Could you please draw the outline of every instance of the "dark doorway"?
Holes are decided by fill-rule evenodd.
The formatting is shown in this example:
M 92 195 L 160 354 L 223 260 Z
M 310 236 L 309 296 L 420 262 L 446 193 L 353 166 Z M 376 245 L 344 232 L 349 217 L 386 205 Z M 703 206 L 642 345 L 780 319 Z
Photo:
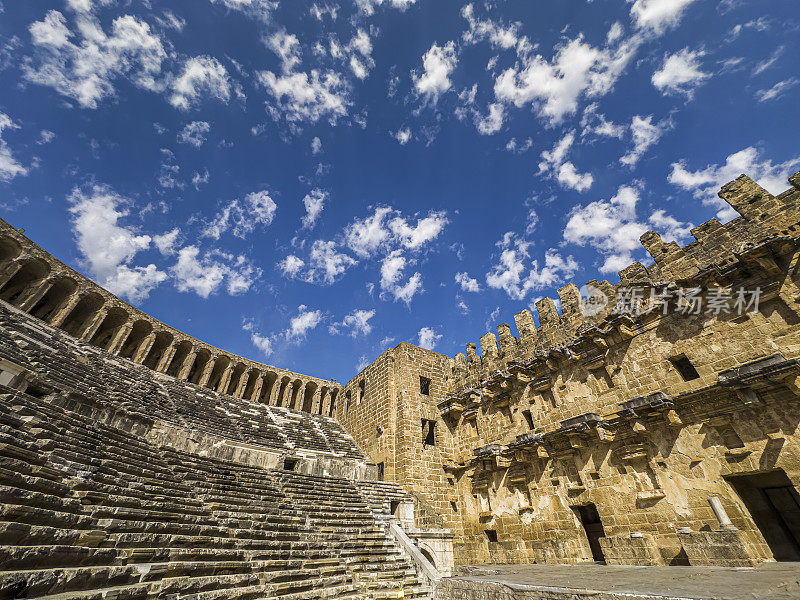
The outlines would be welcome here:
M 800 561 L 800 497 L 783 470 L 777 470 L 772 472 L 741 476 L 732 476 L 727 479 L 740 497 L 749 511 L 755 523 L 764 537 L 777 561 Z
M 605 536 L 603 526 L 595 504 L 589 504 L 587 505 L 576 506 L 572 508 L 578 516 L 585 531 L 587 537 L 594 561 L 599 562 L 605 562 L 604 555 L 598 539 Z

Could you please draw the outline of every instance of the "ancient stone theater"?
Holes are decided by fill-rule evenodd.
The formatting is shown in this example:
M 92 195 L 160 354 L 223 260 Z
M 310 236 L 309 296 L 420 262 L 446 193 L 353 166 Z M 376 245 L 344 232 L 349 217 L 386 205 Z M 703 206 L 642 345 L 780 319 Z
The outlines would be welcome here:
M 662 567 L 744 567 L 800 559 L 800 175 L 796 173 L 788 190 L 775 197 L 743 174 L 718 192 L 740 216 L 724 225 L 713 219 L 692 230 L 695 241 L 682 248 L 651 231 L 640 239 L 653 260 L 624 268 L 617 283 L 598 281 L 561 287 L 558 302 L 546 297 L 514 317 L 516 333 L 505 323 L 452 358 L 405 342 L 388 349 L 345 385 L 268 366 L 205 344 L 132 307 L 57 260 L 3 220 L 0 229 L 0 597 L 69 599 L 420 598 L 561 598 L 553 595 L 501 595 L 452 583 L 472 565 L 556 565 L 592 563 Z

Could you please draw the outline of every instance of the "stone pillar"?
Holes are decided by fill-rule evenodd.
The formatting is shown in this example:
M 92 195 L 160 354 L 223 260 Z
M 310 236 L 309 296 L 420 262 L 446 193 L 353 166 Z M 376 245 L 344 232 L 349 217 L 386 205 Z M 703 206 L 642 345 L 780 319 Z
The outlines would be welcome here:
M 318 387 L 313 396 L 311 409 L 311 413 L 316 414 L 320 414 L 320 410 L 322 406 L 322 398 L 321 389 Z
M 708 498 L 708 501 L 720 525 L 721 530 L 726 531 L 738 531 L 731 521 L 719 497 L 713 496 Z
M 129 321 L 121 325 L 112 338 L 107 348 L 107 352 L 117 355 L 121 349 L 133 329 L 133 323 Z
M 204 366 L 202 373 L 198 381 L 198 385 L 202 387 L 207 387 L 208 381 L 210 377 L 217 359 L 217 356 L 211 356 L 207 362 Z
M 28 313 L 44 295 L 51 289 L 55 282 L 55 279 L 46 279 L 37 287 L 33 285 L 25 295 L 19 304 L 19 308 Z
M 331 389 L 326 389 L 324 393 L 321 392 L 320 399 L 320 407 L 319 414 L 324 415 L 328 414 L 330 405 L 331 393 Z
M 256 381 L 253 390 L 251 397 L 249 399 L 254 402 L 258 402 L 260 393 L 264 383 L 264 375 L 259 372 L 259 376 Z
M 270 396 L 267 400 L 268 404 L 272 406 L 277 406 L 279 400 L 278 395 L 280 391 L 281 380 L 276 374 L 276 378 L 273 384 Z
M 156 337 L 156 332 L 154 331 L 145 337 L 137 350 L 133 353 L 132 361 L 140 365 L 145 360 L 155 341 Z
M 175 342 L 165 349 L 163 354 L 156 367 L 156 371 L 163 373 L 165 373 L 169 366 L 177 350 L 178 342 Z
M 226 394 L 226 389 L 229 384 L 230 380 L 233 370 L 234 366 L 232 362 L 229 363 L 222 375 L 219 383 L 217 387 L 219 393 Z
M 23 261 L 18 258 L 10 263 L 0 272 L 0 287 L 4 286 L 20 269 Z
M 191 369 L 194 364 L 197 354 L 197 349 L 193 348 L 192 349 L 184 360 L 178 372 L 177 377 L 180 380 L 186 380 L 190 373 Z
M 89 342 L 101 325 L 108 313 L 108 309 L 101 307 L 90 321 L 87 327 L 81 332 L 79 332 L 78 337 L 84 341 Z
M 305 386 L 306 384 L 301 382 L 297 387 L 297 391 L 294 395 L 294 402 L 292 408 L 295 410 L 302 410 L 302 407 L 304 398 Z
M 238 398 L 242 398 L 248 381 L 250 376 L 251 369 L 246 369 L 241 375 L 233 395 Z
M 51 318 L 49 324 L 54 327 L 60 327 L 66 318 L 80 301 L 82 297 L 79 293 L 74 293 L 62 307 L 55 311 L 54 315 Z

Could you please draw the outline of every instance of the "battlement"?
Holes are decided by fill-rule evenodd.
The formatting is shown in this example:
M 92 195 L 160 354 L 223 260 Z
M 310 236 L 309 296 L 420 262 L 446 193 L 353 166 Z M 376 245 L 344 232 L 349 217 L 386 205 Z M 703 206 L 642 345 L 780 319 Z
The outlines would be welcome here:
M 515 361 L 522 363 L 559 351 L 574 354 L 569 348 L 605 343 L 595 334 L 599 331 L 608 333 L 610 329 L 636 330 L 637 324 L 620 318 L 614 311 L 615 302 L 621 289 L 635 287 L 647 288 L 706 287 L 738 269 L 775 275 L 781 271 L 775 259 L 779 246 L 794 246 L 800 238 L 800 171 L 788 178 L 792 187 L 776 197 L 744 174 L 722 187 L 718 195 L 740 215 L 724 225 L 714 218 L 690 230 L 695 240 L 683 247 L 675 242 L 665 242 L 656 231 L 648 231 L 639 239 L 653 260 L 648 266 L 636 261 L 619 272 L 619 283 L 591 280 L 581 289 L 571 282 L 557 290 L 560 313 L 554 299 L 545 297 L 537 301 L 538 326 L 530 310 L 522 310 L 514 316 L 518 337 L 514 336 L 508 323 L 497 325 L 497 333 L 489 332 L 480 337 L 480 354 L 475 343 L 466 343 L 466 353 L 456 354 L 453 381 L 454 391 L 476 385 Z

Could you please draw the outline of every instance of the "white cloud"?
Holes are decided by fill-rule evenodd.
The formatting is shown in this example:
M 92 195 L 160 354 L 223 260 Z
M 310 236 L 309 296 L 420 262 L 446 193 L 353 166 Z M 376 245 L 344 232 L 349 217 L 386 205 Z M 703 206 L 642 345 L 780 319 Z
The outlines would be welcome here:
M 552 248 L 546 251 L 544 264 L 540 269 L 539 261 L 530 259 L 530 243 L 512 232 L 507 232 L 497 244 L 501 251 L 499 260 L 486 275 L 487 286 L 496 289 L 503 289 L 513 300 L 523 300 L 532 292 L 556 285 L 573 276 L 579 266 L 572 256 L 563 257 L 558 251 Z
M 416 3 L 416 0 L 355 0 L 356 6 L 367 16 L 374 15 L 376 7 L 382 6 L 384 4 L 390 5 L 403 11 Z
M 539 174 L 545 174 L 549 177 L 555 178 L 563 187 L 581 192 L 587 191 L 592 186 L 594 179 L 590 173 L 579 173 L 573 163 L 566 160 L 569 152 L 574 142 L 574 132 L 568 132 L 557 142 L 551 151 L 543 151 L 541 155 L 543 160 L 539 163 Z
M 260 350 L 263 356 L 270 357 L 274 351 L 272 339 L 257 332 L 253 331 L 250 336 L 251 337 L 251 341 L 256 348 Z
M 481 135 L 490 135 L 498 132 L 502 127 L 504 119 L 504 106 L 500 103 L 493 103 L 489 105 L 489 112 L 484 118 L 476 114 L 475 121 L 476 127 Z
M 493 48 L 511 49 L 517 45 L 519 24 L 515 23 L 510 25 L 502 25 L 490 19 L 483 20 L 476 18 L 474 14 L 475 10 L 473 4 L 468 4 L 461 9 L 461 16 L 468 21 L 469 29 L 462 34 L 463 41 L 468 44 L 475 44 L 488 39 Z
M 654 33 L 661 34 L 669 28 L 676 26 L 686 9 L 695 0 L 635 0 L 630 12 L 633 20 L 639 28 L 650 30 Z
M 774 65 L 783 53 L 785 50 L 785 46 L 781 46 L 776 48 L 770 56 L 757 64 L 753 71 L 753 76 L 759 75 Z
M 407 260 L 403 255 L 401 250 L 395 250 L 383 259 L 381 266 L 381 277 L 380 284 L 382 292 L 382 296 L 392 296 L 395 302 L 400 300 L 408 304 L 416 294 L 424 292 L 421 273 L 417 272 L 410 276 L 406 282 L 402 284 L 403 272 L 407 264 Z
M 340 7 L 338 4 L 334 4 L 330 5 L 326 3 L 321 4 L 314 2 L 309 10 L 309 14 L 319 21 L 322 21 L 327 14 L 334 22 L 337 18 L 338 11 Z
M 400 145 L 405 145 L 410 141 L 411 137 L 411 131 L 408 127 L 404 127 L 406 128 L 398 129 L 392 136 L 397 140 Z
M 239 11 L 248 16 L 264 23 L 271 22 L 271 14 L 277 6 L 276 0 L 209 0 L 213 3 L 218 3 L 231 10 Z
M 20 128 L 11 119 L 8 115 L 0 112 L 0 181 L 9 181 L 17 176 L 24 176 L 28 174 L 28 169 L 20 164 L 14 157 L 11 151 L 3 137 L 3 131 L 6 129 L 16 129 Z
M 39 139 L 36 142 L 37 145 L 44 145 L 48 144 L 54 140 L 56 136 L 55 132 L 45 129 L 40 131 Z M 0 116 L 0 122 L 2 122 L 2 116 Z M 0 133 L 2 129 L 2 126 L 0 126 Z
M 191 145 L 199 149 L 207 139 L 207 135 L 210 131 L 211 127 L 209 123 L 204 121 L 194 121 L 189 123 L 178 133 L 177 138 L 178 142 Z
M 276 119 L 282 114 L 287 121 L 295 124 L 304 122 L 315 123 L 324 118 L 334 125 L 340 117 L 345 116 L 352 102 L 349 96 L 349 87 L 339 74 L 333 71 L 321 73 L 317 70 L 311 70 L 310 73 L 291 73 L 278 76 L 270 71 L 262 71 L 257 74 L 258 81 L 274 98 L 272 113 Z
M 633 147 L 624 155 L 620 159 L 620 163 L 632 167 L 637 163 L 648 149 L 659 141 L 662 136 L 672 125 L 668 120 L 653 124 L 653 115 L 646 117 L 647 118 L 636 115 L 632 119 L 630 129 L 633 142 Z
M 689 99 L 693 98 L 694 90 L 711 76 L 702 70 L 700 59 L 705 53 L 701 51 L 693 51 L 685 48 L 671 55 L 665 55 L 661 68 L 655 71 L 651 79 L 654 86 L 664 94 L 683 94 Z
M 334 335 L 344 332 L 354 338 L 367 336 L 372 330 L 372 326 L 369 322 L 376 314 L 376 310 L 366 310 L 360 309 L 354 311 L 343 318 L 342 322 L 332 324 L 329 328 L 329 332 Z
M 384 222 L 387 216 L 391 214 L 393 209 L 386 207 L 378 207 L 371 216 L 361 219 L 357 219 L 345 229 L 345 238 L 347 246 L 357 255 L 363 258 L 368 258 L 385 243 L 390 239 L 391 233 L 385 226 Z
M 84 108 L 96 108 L 100 101 L 115 94 L 115 81 L 120 78 L 127 78 L 137 87 L 158 92 L 164 87 L 161 78 L 161 66 L 167 55 L 159 37 L 152 33 L 148 24 L 128 14 L 112 20 L 110 36 L 104 32 L 98 19 L 88 11 L 78 11 L 76 32 L 71 31 L 63 14 L 51 9 L 42 21 L 33 22 L 29 28 L 33 44 L 37 50 L 35 59 L 25 59 L 22 64 L 23 76 L 30 82 L 49 87 L 76 101 Z
M 576 113 L 580 97 L 592 98 L 604 95 L 611 90 L 641 42 L 639 37 L 616 40 L 614 46 L 596 48 L 588 44 L 580 36 L 559 47 L 551 62 L 538 54 L 522 53 L 521 64 L 505 70 L 495 79 L 494 92 L 496 98 L 501 101 L 514 104 L 518 109 L 532 102 L 538 115 L 552 125 L 560 123 L 564 117 Z
M 640 190 L 631 186 L 621 186 L 610 200 L 599 200 L 584 206 L 577 206 L 573 208 L 563 234 L 565 241 L 582 246 L 589 246 L 599 251 L 605 260 L 600 269 L 602 273 L 613 273 L 625 268 L 634 261 L 633 253 L 643 250 L 639 240 L 649 227 L 637 219 L 637 205 L 640 199 Z M 683 241 L 689 234 L 692 224 L 680 222 L 668 215 L 662 209 L 654 212 L 649 219 L 650 224 L 661 231 L 665 239 Z
M 311 146 L 312 154 L 315 155 L 321 154 L 323 150 L 322 143 L 319 137 L 315 137 L 312 139 Z
M 333 241 L 316 240 L 312 245 L 309 257 L 309 271 L 306 280 L 312 282 L 320 281 L 328 285 L 334 283 L 338 277 L 344 273 L 347 269 L 356 264 L 356 261 L 346 254 L 338 252 Z
M 247 195 L 244 200 L 235 199 L 226 206 L 210 221 L 206 223 L 202 236 L 218 240 L 221 235 L 231 229 L 234 236 L 244 239 L 246 235 L 254 231 L 257 225 L 266 226 L 270 225 L 276 212 L 277 206 L 270 196 L 268 191 L 253 192 Z
M 260 271 L 252 266 L 244 257 L 215 252 L 201 256 L 198 246 L 190 245 L 182 248 L 177 252 L 178 257 L 177 261 L 170 271 L 175 281 L 176 288 L 182 292 L 192 291 L 202 298 L 206 298 L 219 289 L 225 281 L 227 293 L 231 295 L 238 295 L 245 292 L 249 289 L 256 278 L 260 276 Z
M 800 84 L 800 78 L 794 77 L 778 82 L 768 89 L 763 89 L 759 90 L 754 94 L 759 102 L 764 102 L 776 99 L 782 95 L 788 90 Z
M 422 327 L 418 333 L 418 346 L 428 350 L 433 350 L 436 346 L 443 336 L 439 334 L 433 329 L 429 327 Z
M 284 275 L 293 278 L 298 276 L 305 265 L 305 261 L 294 255 L 288 255 L 277 264 L 278 267 Z
M 163 234 L 153 236 L 153 241 L 156 247 L 162 255 L 173 255 L 176 251 L 177 239 L 180 234 L 179 228 L 175 228 L 170 231 Z
M 303 199 L 303 203 L 307 214 L 303 216 L 302 221 L 303 228 L 310 229 L 314 227 L 329 197 L 329 193 L 316 187 L 308 193 Z
M 301 52 L 299 40 L 296 35 L 287 33 L 283 28 L 269 37 L 266 44 L 278 55 L 281 60 L 281 66 L 284 73 L 291 72 L 301 61 Z
M 517 139 L 512 137 L 507 143 L 505 147 L 507 151 L 517 154 L 521 154 L 526 152 L 532 148 L 533 144 L 532 138 L 528 138 L 522 141 L 518 141 Z
M 136 254 L 149 248 L 152 240 L 149 235 L 138 234 L 132 227 L 121 225 L 119 221 L 129 216 L 128 201 L 106 186 L 96 185 L 86 189 L 74 188 L 68 199 L 70 212 L 72 216 L 72 226 L 78 248 L 83 257 L 82 261 L 99 284 L 114 293 L 135 302 L 143 301 L 155 287 L 166 279 L 167 275 L 152 264 L 143 267 L 131 265 Z
M 412 71 L 412 77 L 417 95 L 425 97 L 426 101 L 436 104 L 440 95 L 449 90 L 452 84 L 450 77 L 458 62 L 453 41 L 441 46 L 434 43 L 431 47 L 422 57 L 424 71 L 420 74 Z
M 389 227 L 399 243 L 407 249 L 416 250 L 420 248 L 425 244 L 437 238 L 447 224 L 448 220 L 444 211 L 432 212 L 426 217 L 417 220 L 416 225 L 412 226 L 402 217 L 396 217 L 389 222 Z
M 717 215 L 720 220 L 727 221 L 739 215 L 727 203 L 718 197 L 717 193 L 722 186 L 742 174 L 748 175 L 772 194 L 779 194 L 787 188 L 787 178 L 797 170 L 800 165 L 800 155 L 789 159 L 782 163 L 773 164 L 771 160 L 759 156 L 759 151 L 754 147 L 749 147 L 728 156 L 724 165 L 713 164 L 696 171 L 689 171 L 686 167 L 687 159 L 672 164 L 668 181 L 682 189 L 692 192 L 694 197 L 702 200 L 703 204 L 719 209 Z
M 225 67 L 215 58 L 207 56 L 199 56 L 188 59 L 184 64 L 182 73 L 172 84 L 173 93 L 169 101 L 176 109 L 187 110 L 197 105 L 203 97 L 210 97 L 226 104 L 229 102 L 231 94 L 231 83 Z
M 207 168 L 204 168 L 202 175 L 199 171 L 194 173 L 191 181 L 194 188 L 199 191 L 200 185 L 207 184 L 210 180 L 210 174 Z
M 468 292 L 477 292 L 481 291 L 480 285 L 477 280 L 471 277 L 465 272 L 460 272 L 455 275 L 455 280 L 457 284 L 459 284 L 461 290 Z
M 322 320 L 323 316 L 321 310 L 310 310 L 303 304 L 298 307 L 298 314 L 291 318 L 289 327 L 285 333 L 286 339 L 290 341 L 298 341 L 304 339 L 310 331 L 317 327 Z

